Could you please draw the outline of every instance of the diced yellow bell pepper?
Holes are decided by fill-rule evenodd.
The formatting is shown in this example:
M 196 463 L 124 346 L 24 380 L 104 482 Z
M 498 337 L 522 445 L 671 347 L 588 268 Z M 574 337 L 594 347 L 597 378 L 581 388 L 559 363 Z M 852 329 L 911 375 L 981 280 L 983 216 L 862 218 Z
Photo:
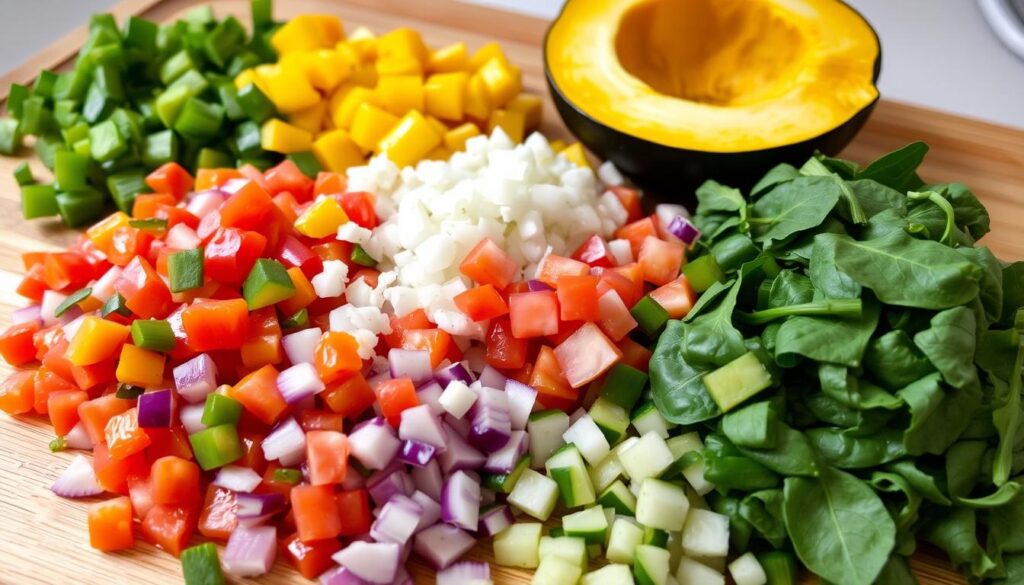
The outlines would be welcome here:
M 528 131 L 537 129 L 542 121 L 543 103 L 540 97 L 532 94 L 520 93 L 507 104 L 505 110 L 522 112 L 524 116 L 525 129 Z
M 479 129 L 476 124 L 470 122 L 466 122 L 446 132 L 443 139 L 445 147 L 451 151 L 456 152 L 461 151 L 465 149 L 465 144 L 468 139 L 481 134 Z
M 366 87 L 371 89 L 375 87 L 380 77 L 375 65 L 371 63 L 363 65 L 355 69 L 348 79 L 348 83 L 361 86 Z
M 488 133 L 492 133 L 499 126 L 509 137 L 514 143 L 522 143 L 525 132 L 525 117 L 522 112 L 502 109 L 499 109 L 494 111 L 489 122 L 488 129 Z
M 268 96 L 274 103 L 277 109 L 284 113 L 296 112 L 311 107 L 322 99 L 320 94 L 311 84 L 301 64 L 294 61 L 290 61 L 284 64 L 274 67 L 268 74 L 263 76 L 269 92 Z
M 271 44 L 280 55 L 298 51 L 310 51 L 323 48 L 331 48 L 340 40 L 343 33 L 342 24 L 338 16 L 306 14 L 297 16 L 289 21 L 276 31 L 271 38 Z
M 561 152 L 558 153 L 563 155 L 571 162 L 580 167 L 589 167 L 591 166 L 581 143 L 577 142 L 559 151 Z
M 328 107 L 334 127 L 347 130 L 351 127 L 352 120 L 359 106 L 364 102 L 379 105 L 375 92 L 365 87 L 346 84 L 337 89 L 331 96 Z
M 408 27 L 401 27 L 388 32 L 377 39 L 377 53 L 378 59 L 386 59 L 397 56 L 410 56 L 423 63 L 427 60 L 428 51 L 419 32 Z
M 466 95 L 466 86 L 469 78 L 467 73 L 461 71 L 448 73 L 439 73 L 430 76 L 424 86 L 426 112 L 431 115 L 445 120 L 462 121 L 464 114 L 464 104 Z
M 119 210 L 91 227 L 86 231 L 86 235 L 100 251 L 107 252 L 112 241 L 114 233 L 118 228 L 127 226 L 130 218 L 124 213 Z
M 493 107 L 497 108 L 503 106 L 514 98 L 522 90 L 521 73 L 518 68 L 509 64 L 503 59 L 495 57 L 485 63 L 476 73 L 482 80 L 487 89 Z
M 307 71 L 308 78 L 314 87 L 325 92 L 331 92 L 341 83 L 345 81 L 352 73 L 356 63 L 352 61 L 344 54 L 334 50 L 322 49 L 310 54 Z
M 312 133 L 278 119 L 270 119 L 265 122 L 261 128 L 261 147 L 265 150 L 286 154 L 311 150 L 313 139 Z
M 353 118 L 349 134 L 353 141 L 365 151 L 375 151 L 379 141 L 399 123 L 399 118 L 370 103 L 363 102 L 357 109 Z
M 460 41 L 434 51 L 429 55 L 427 63 L 427 70 L 432 73 L 447 73 L 459 71 L 466 71 L 469 67 L 469 56 L 468 49 L 465 43 Z
M 294 225 L 297 231 L 309 237 L 316 238 L 322 238 L 336 233 L 339 227 L 348 221 L 348 217 L 340 205 L 333 197 L 321 196 L 301 215 L 297 219 Z
M 77 366 L 84 366 L 93 364 L 113 358 L 130 333 L 130 329 L 124 325 L 95 316 L 91 315 L 84 318 L 77 332 L 71 340 L 67 350 L 68 361 Z
M 376 89 L 376 93 L 384 109 L 397 116 L 402 116 L 410 110 L 422 111 L 424 107 L 424 89 L 421 77 L 417 75 L 391 75 L 380 77 Z
M 163 376 L 165 361 L 164 355 L 153 351 L 147 350 L 126 343 L 122 348 L 116 370 L 116 379 L 122 383 L 146 387 L 153 387 L 160 386 L 163 381 Z
M 481 77 L 477 75 L 472 75 L 466 85 L 463 108 L 465 117 L 484 125 L 489 119 L 492 108 L 489 95 L 486 87 Z
M 364 165 L 365 162 L 362 151 L 345 130 L 335 129 L 320 135 L 313 144 L 313 152 L 321 166 L 326 170 L 333 172 L 344 172 L 348 167 Z
M 394 56 L 380 57 L 375 64 L 375 71 L 379 77 L 406 75 L 414 75 L 421 76 L 423 72 L 423 62 L 410 55 L 392 55 Z
M 292 125 L 307 131 L 314 135 L 320 132 L 323 127 L 323 123 L 326 116 L 328 101 L 321 100 L 314 105 L 307 109 L 292 113 L 287 116 L 288 122 Z
M 430 115 L 425 115 L 426 119 L 438 134 L 438 135 L 443 137 L 445 133 L 449 130 L 448 126 L 440 120 Z
M 564 140 L 560 139 L 556 139 L 549 142 L 551 148 L 554 152 L 558 153 L 566 149 L 567 144 Z
M 380 140 L 378 147 L 378 151 L 386 156 L 399 167 L 413 165 L 442 143 L 442 137 L 418 110 L 410 110 L 389 133 Z
M 356 29 L 348 36 L 347 41 L 358 54 L 363 62 L 368 62 L 377 58 L 377 45 L 378 39 L 376 35 L 367 28 L 361 26 Z
M 449 159 L 453 153 L 448 148 L 442 145 L 433 150 L 424 157 L 424 160 L 445 161 Z
M 472 71 L 476 71 L 493 58 L 498 58 L 504 61 L 508 61 L 499 43 L 492 41 L 484 45 L 474 53 L 470 59 L 469 68 Z
M 259 75 L 255 69 L 245 69 L 234 80 L 235 86 L 238 91 L 253 83 L 265 95 L 269 97 L 269 88 L 263 78 Z

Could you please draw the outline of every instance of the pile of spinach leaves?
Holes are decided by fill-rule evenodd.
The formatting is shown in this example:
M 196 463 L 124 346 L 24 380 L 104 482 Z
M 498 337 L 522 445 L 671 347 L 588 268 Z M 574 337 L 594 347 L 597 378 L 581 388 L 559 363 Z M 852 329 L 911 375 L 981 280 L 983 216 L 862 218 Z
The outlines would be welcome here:
M 831 584 L 854 585 L 915 583 L 906 560 L 921 540 L 942 548 L 972 582 L 1024 583 L 1024 434 L 1021 392 L 1024 262 L 1004 264 L 977 242 L 989 229 L 989 214 L 969 189 L 960 183 L 927 185 L 916 174 L 928 146 L 915 142 L 862 168 L 851 162 L 817 155 L 800 168 L 784 164 L 773 169 L 747 194 L 709 180 L 699 189 L 695 221 L 704 235 L 693 256 L 712 255 L 725 276 L 708 289 L 685 320 L 669 322 L 651 361 L 651 396 L 665 419 L 705 430 L 705 476 L 717 485 L 712 506 L 731 517 L 731 542 L 737 551 L 791 547 L 805 566 Z M 704 375 L 753 350 L 772 374 L 773 386 L 724 415 L 703 385 Z

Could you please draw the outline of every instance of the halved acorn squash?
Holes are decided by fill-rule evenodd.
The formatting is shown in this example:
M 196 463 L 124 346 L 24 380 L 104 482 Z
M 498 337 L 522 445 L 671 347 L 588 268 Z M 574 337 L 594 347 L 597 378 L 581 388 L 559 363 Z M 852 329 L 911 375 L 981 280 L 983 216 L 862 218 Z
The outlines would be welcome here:
M 545 44 L 545 72 L 556 106 L 568 127 L 592 152 L 612 161 L 641 185 L 665 190 L 692 186 L 708 178 L 724 179 L 732 184 L 750 183 L 779 162 L 801 163 L 816 150 L 835 155 L 850 141 L 863 124 L 879 96 L 875 86 L 880 68 L 880 43 L 872 27 L 858 12 L 839 0 L 569 0 L 548 31 Z

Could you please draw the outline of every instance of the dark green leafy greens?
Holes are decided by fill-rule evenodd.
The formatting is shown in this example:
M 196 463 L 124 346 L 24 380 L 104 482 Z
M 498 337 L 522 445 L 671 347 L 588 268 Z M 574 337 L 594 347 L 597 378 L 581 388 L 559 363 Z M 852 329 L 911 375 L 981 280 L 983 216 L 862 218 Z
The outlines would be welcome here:
M 989 213 L 962 183 L 926 185 L 916 173 L 928 146 L 915 142 L 862 168 L 850 162 L 818 155 L 800 168 L 780 164 L 755 185 L 750 194 L 710 181 L 699 189 L 695 221 L 705 233 L 693 256 L 712 255 L 726 275 L 699 300 L 690 316 L 668 324 L 651 359 L 651 395 L 656 406 L 668 421 L 705 427 L 704 477 L 718 486 L 710 505 L 729 517 L 734 549 L 792 548 L 803 563 L 826 582 L 847 585 L 915 583 L 907 560 L 922 539 L 944 550 L 972 583 L 1024 583 L 1024 400 L 1024 263 L 1004 264 L 977 241 L 989 231 Z M 704 384 L 704 376 L 752 350 L 772 377 L 772 385 L 724 414 Z

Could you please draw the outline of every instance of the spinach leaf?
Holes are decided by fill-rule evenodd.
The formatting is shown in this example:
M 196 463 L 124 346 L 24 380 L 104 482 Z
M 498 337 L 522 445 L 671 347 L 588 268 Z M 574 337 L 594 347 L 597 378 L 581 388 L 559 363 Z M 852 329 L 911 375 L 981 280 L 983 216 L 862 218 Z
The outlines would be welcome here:
M 927 357 L 949 385 L 959 389 L 979 386 L 979 381 L 974 363 L 976 339 L 976 326 L 974 314 L 970 310 L 963 307 L 957 307 L 940 312 L 932 318 L 930 328 L 920 332 L 914 336 L 914 343 Z
M 806 431 L 807 438 L 814 447 L 816 452 L 829 464 L 840 469 L 860 469 L 879 466 L 903 457 L 906 453 L 903 447 L 901 434 L 893 430 L 882 431 L 871 437 L 857 437 L 840 429 L 830 428 L 819 428 Z
M 719 367 L 737 358 L 746 352 L 743 335 L 733 326 L 732 320 L 743 279 L 741 275 L 736 281 L 717 307 L 702 314 L 679 329 L 680 335 L 679 345 L 683 359 L 693 366 L 704 366 Z M 659 341 L 658 348 L 665 342 L 664 334 Z
M 852 278 L 837 268 L 836 261 L 836 244 L 839 236 L 833 235 L 819 234 L 814 238 L 808 271 L 808 275 L 814 287 L 816 296 L 820 298 L 861 298 L 862 287 Z
M 690 325 L 679 321 L 670 321 L 661 336 L 650 361 L 650 378 L 652 399 L 656 407 L 663 417 L 672 422 L 680 424 L 692 424 L 713 418 L 722 413 L 703 384 L 703 377 L 714 369 L 713 365 L 695 366 L 683 358 L 682 348 L 686 330 Z
M 745 233 L 734 233 L 715 241 L 710 250 L 721 268 L 727 272 L 737 269 L 744 263 L 755 259 L 760 252 L 759 248 Z
M 700 213 L 715 212 L 737 213 L 746 208 L 747 203 L 739 189 L 725 186 L 713 180 L 706 180 L 695 192 L 698 203 L 698 209 Z
M 1022 370 L 1024 370 L 1024 342 L 1018 339 L 1018 347 L 1014 362 L 1009 385 L 1006 390 L 1005 403 L 994 410 L 992 414 L 993 423 L 997 430 L 999 439 L 993 466 L 993 482 L 1001 487 L 1009 478 L 1012 472 L 1014 452 L 1016 451 L 1018 437 L 1022 434 L 1020 430 L 1022 417 L 1022 399 L 1021 395 L 1024 390 L 1022 379 Z
M 1003 283 L 1003 268 L 1001 263 L 987 247 L 962 247 L 955 250 L 968 259 L 981 269 L 981 277 L 979 283 L 979 298 L 983 308 L 987 323 L 994 323 L 999 321 L 1002 315 L 1004 290 Z M 985 327 L 985 323 L 978 322 L 979 328 Z
M 1006 327 L 1012 326 L 1015 315 L 1017 309 L 1024 307 L 1024 261 L 1007 264 L 1003 269 L 1002 274 L 1003 300 L 1003 308 L 1001 313 L 1000 324 Z
M 781 548 L 785 542 L 786 530 L 783 515 L 784 494 L 782 488 L 754 492 L 746 496 L 739 504 L 739 514 L 767 541 L 775 548 Z
M 820 153 L 816 153 L 815 158 L 823 164 L 827 168 L 838 175 L 845 180 L 852 180 L 860 170 L 860 166 L 855 162 L 834 157 L 830 157 Z
M 729 539 L 731 550 L 746 550 L 753 533 L 753 528 L 739 513 L 740 499 L 719 493 L 710 493 L 709 502 L 712 510 L 729 518 Z
M 915 173 L 929 149 L 928 145 L 922 142 L 914 142 L 896 151 L 886 154 L 873 162 L 857 174 L 856 179 L 869 179 L 896 190 L 903 192 L 918 188 L 922 183 Z
M 894 210 L 901 215 L 905 215 L 907 208 L 906 198 L 902 193 L 873 180 L 867 179 L 848 181 L 847 184 L 852 190 L 858 199 L 862 208 L 869 219 L 874 216 L 886 210 Z
M 918 468 L 912 460 L 902 460 L 888 465 L 886 469 L 903 477 L 917 491 L 926 499 L 936 504 L 948 507 L 952 503 L 940 487 L 940 480 L 934 475 Z
M 907 232 L 909 225 L 906 212 L 894 209 L 885 209 L 869 218 L 868 222 L 860 232 L 858 239 L 866 241 L 882 238 L 894 232 Z
M 755 241 L 761 243 L 767 248 L 797 233 L 820 225 L 836 205 L 842 192 L 832 177 L 800 177 L 777 186 L 755 202 L 751 208 L 751 216 L 749 220 Z
M 1008 556 L 1003 560 L 1005 568 L 1006 576 L 993 582 L 993 585 L 1014 585 L 1020 583 L 1024 583 L 1024 554 L 1017 554 Z
M 890 558 L 879 575 L 875 585 L 918 585 L 919 583 L 904 555 L 894 554 Z
M 889 304 L 930 309 L 945 309 L 965 304 L 979 294 L 980 269 L 966 260 L 952 249 L 932 241 L 917 240 L 904 233 L 894 232 L 875 240 L 859 242 L 846 237 L 823 234 L 820 238 L 836 238 L 835 259 L 838 267 L 861 285 L 873 290 L 880 300 Z
M 768 171 L 753 187 L 750 192 L 751 198 L 755 198 L 774 187 L 778 185 L 789 181 L 801 176 L 799 170 L 795 167 L 787 163 L 781 163 Z
M 750 491 L 772 488 L 778 485 L 780 477 L 763 465 L 747 457 L 723 435 L 711 433 L 705 439 L 702 455 L 705 466 L 704 475 L 707 480 L 713 483 L 721 490 L 731 490 L 736 489 Z
M 950 508 L 942 514 L 936 514 L 923 528 L 922 533 L 926 541 L 946 551 L 953 565 L 962 568 L 969 567 L 971 574 L 979 578 L 985 576 L 998 566 L 986 553 L 979 544 L 977 536 L 975 510 L 968 508 Z
M 1012 378 L 1018 347 L 1013 338 L 1015 333 L 1011 330 L 987 330 L 982 336 L 977 348 L 975 359 L 976 364 L 984 370 L 997 377 L 1008 384 Z
M 779 307 L 807 303 L 814 299 L 814 288 L 809 277 L 793 270 L 783 270 L 772 280 L 768 298 L 768 307 Z
M 731 289 L 735 281 L 731 280 L 727 282 L 715 282 L 700 296 L 688 314 L 683 319 L 684 322 L 691 321 L 703 313 L 706 309 L 714 304 L 722 294 Z
M 974 489 L 980 481 L 984 455 L 988 448 L 984 441 L 960 441 L 950 447 L 945 456 L 945 463 L 947 483 L 947 491 L 955 502 L 967 497 Z
M 869 482 L 873 488 L 883 493 L 896 494 L 902 495 L 904 502 L 898 509 L 894 517 L 896 525 L 898 531 L 908 529 L 918 520 L 918 512 L 923 501 L 923 497 L 911 484 L 906 478 L 897 473 L 884 471 L 874 471 Z
M 970 498 L 957 498 L 956 501 L 959 505 L 971 508 L 982 508 L 986 509 L 1003 507 L 1018 499 L 1022 489 L 1021 485 L 1015 481 L 1010 481 L 1002 485 L 994 492 L 985 496 Z
M 813 447 L 804 434 L 779 421 L 775 424 L 776 436 L 773 447 L 769 449 L 755 449 L 736 446 L 745 456 L 761 464 L 767 468 L 781 475 L 788 476 L 816 476 L 819 472 L 819 467 Z
M 904 330 L 894 329 L 881 336 L 871 340 L 867 347 L 864 359 L 864 365 L 868 375 L 888 390 L 895 391 L 927 375 L 935 370 L 928 358 L 914 345 L 909 335 Z
M 954 210 L 955 221 L 957 225 L 967 232 L 974 240 L 978 240 L 990 231 L 990 217 L 986 209 L 971 190 L 962 183 L 951 183 L 947 184 L 928 185 L 927 190 L 937 192 L 950 202 Z
M 771 404 L 766 401 L 751 404 L 735 411 L 726 414 L 722 417 L 721 430 L 730 441 L 738 447 L 761 448 L 774 448 L 777 435 L 776 423 L 778 418 L 772 411 Z
M 891 410 L 902 408 L 904 402 L 901 398 L 890 393 L 866 380 L 857 378 L 851 374 L 848 368 L 840 365 L 821 363 L 818 368 L 819 381 L 823 393 L 850 408 L 864 410 L 877 408 Z
M 826 467 L 818 478 L 791 477 L 784 481 L 784 522 L 798 556 L 805 565 L 824 579 L 843 585 L 872 585 L 887 562 L 895 543 L 896 530 L 894 523 L 877 494 L 866 483 L 847 473 Z
M 973 388 L 947 391 L 942 387 L 940 374 L 936 373 L 925 377 L 909 385 L 896 394 L 909 405 L 911 417 L 910 423 L 904 433 L 904 444 L 908 453 L 918 455 L 925 453 L 942 454 L 958 439 L 970 422 L 970 418 L 964 414 L 972 412 L 980 405 L 981 399 L 980 390 Z
M 775 343 L 775 355 L 779 365 L 796 364 L 796 356 L 802 356 L 818 361 L 855 367 L 859 365 L 869 341 L 878 324 L 880 308 L 878 303 L 866 296 L 861 317 L 850 318 L 795 316 L 785 321 L 779 330 Z
M 997 510 L 990 510 L 986 515 L 988 527 L 988 547 L 994 554 L 1009 553 L 1024 553 L 1024 530 L 1020 530 L 1024 523 L 1024 498 L 1019 498 L 1010 505 Z
M 799 234 L 790 241 L 773 247 L 771 253 L 781 260 L 802 264 L 808 264 L 812 256 L 815 236 L 820 233 L 831 233 L 845 235 L 849 234 L 843 223 L 834 217 L 830 216 L 816 229 Z

